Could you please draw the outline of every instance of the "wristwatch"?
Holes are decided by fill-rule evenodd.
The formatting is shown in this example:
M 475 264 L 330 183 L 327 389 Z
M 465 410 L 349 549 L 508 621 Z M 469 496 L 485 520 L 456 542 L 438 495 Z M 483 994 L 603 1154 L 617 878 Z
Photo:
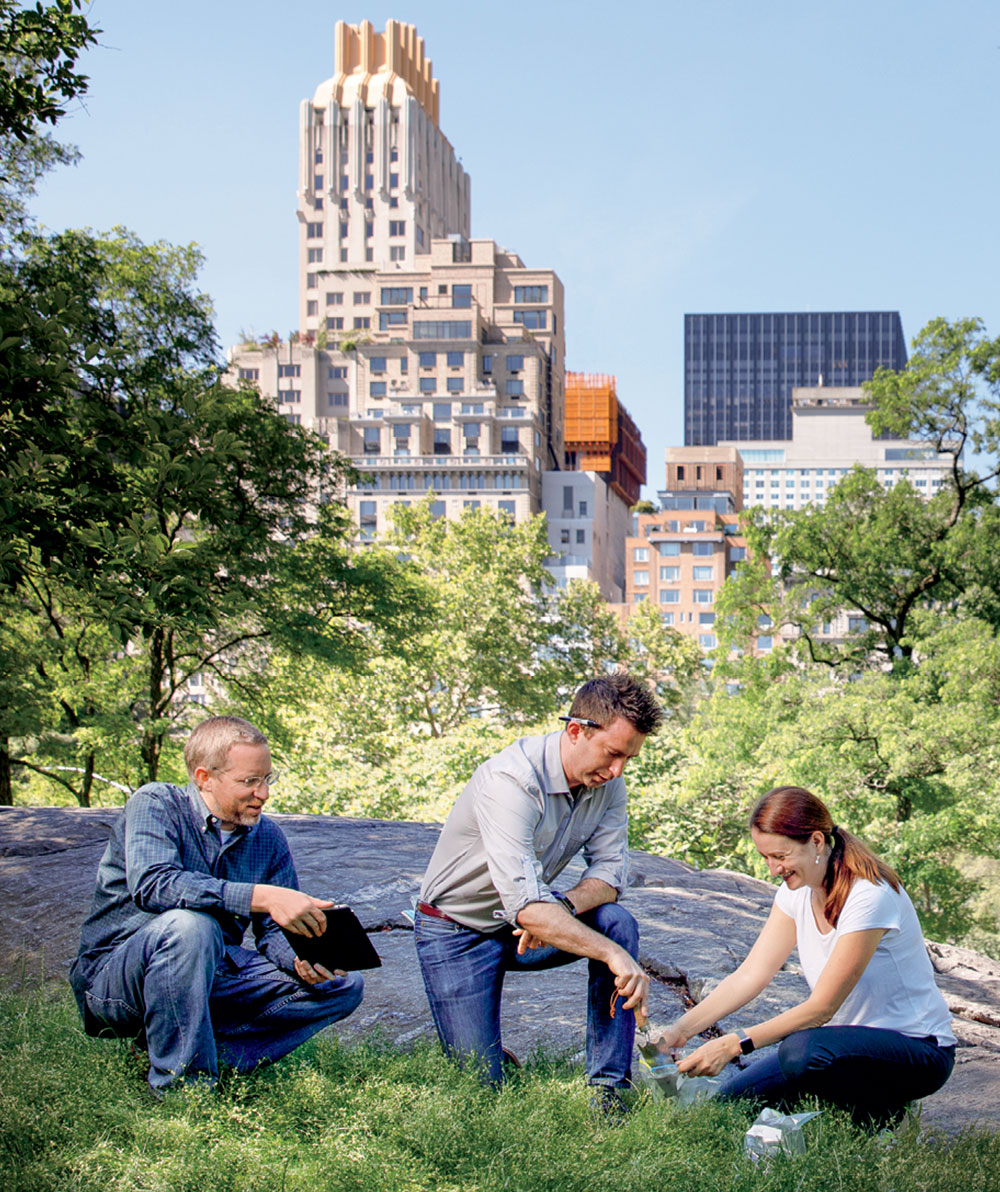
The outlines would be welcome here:
M 755 1050 L 755 1046 L 752 1040 L 746 1031 L 741 1029 L 737 1028 L 736 1033 L 739 1039 L 739 1044 L 740 1050 L 743 1055 L 749 1055 Z
M 577 911 L 573 903 L 565 893 L 553 890 L 552 892 L 553 896 L 573 917 L 577 917 Z

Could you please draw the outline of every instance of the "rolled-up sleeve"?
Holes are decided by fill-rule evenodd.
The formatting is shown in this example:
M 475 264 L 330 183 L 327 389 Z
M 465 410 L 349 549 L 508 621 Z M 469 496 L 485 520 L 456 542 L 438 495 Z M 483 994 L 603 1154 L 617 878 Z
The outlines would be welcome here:
M 584 858 L 587 866 L 582 877 L 598 879 L 615 888 L 620 898 L 627 887 L 628 869 L 628 835 L 627 790 L 622 778 L 613 779 L 615 789 L 609 792 L 609 802 L 597 825 L 583 846 Z
M 556 901 L 542 878 L 542 867 L 535 850 L 534 833 L 545 808 L 541 792 L 536 789 L 525 789 L 520 781 L 509 775 L 493 772 L 476 793 L 475 813 L 491 879 L 502 903 L 504 919 L 516 926 L 518 912 L 527 904 L 538 901 Z

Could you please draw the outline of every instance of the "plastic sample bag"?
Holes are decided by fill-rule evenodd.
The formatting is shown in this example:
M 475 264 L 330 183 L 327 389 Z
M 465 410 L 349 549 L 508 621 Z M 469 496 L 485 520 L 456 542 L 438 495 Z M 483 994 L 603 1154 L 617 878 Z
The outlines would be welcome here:
M 801 1126 L 822 1111 L 785 1115 L 766 1107 L 747 1131 L 744 1138 L 744 1152 L 755 1162 L 759 1162 L 761 1158 L 772 1157 L 779 1152 L 788 1155 L 805 1154 L 806 1142 Z

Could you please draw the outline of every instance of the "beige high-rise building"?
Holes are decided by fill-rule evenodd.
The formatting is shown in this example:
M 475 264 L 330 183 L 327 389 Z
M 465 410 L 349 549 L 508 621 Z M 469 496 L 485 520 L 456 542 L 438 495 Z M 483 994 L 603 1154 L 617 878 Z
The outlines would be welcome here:
M 553 270 L 529 268 L 512 252 L 487 239 L 469 240 L 470 182 L 438 124 L 439 88 L 414 27 L 389 20 L 384 33 L 374 33 L 370 23 L 335 26 L 335 73 L 302 105 L 300 128 L 300 333 L 287 342 L 242 344 L 230 353 L 231 372 L 277 397 L 285 417 L 325 434 L 331 446 L 349 457 L 363 477 L 346 495 L 365 541 L 386 529 L 389 508 L 434 493 L 436 513 L 452 518 L 471 505 L 497 508 L 520 519 L 542 511 L 542 473 L 564 467 L 564 355 L 563 286 Z

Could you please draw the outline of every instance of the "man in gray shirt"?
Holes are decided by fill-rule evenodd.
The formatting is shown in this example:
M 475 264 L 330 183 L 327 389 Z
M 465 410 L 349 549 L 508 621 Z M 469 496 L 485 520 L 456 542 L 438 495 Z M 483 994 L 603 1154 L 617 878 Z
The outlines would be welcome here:
M 477 1057 L 492 1084 L 501 1082 L 500 999 L 504 974 L 510 970 L 538 970 L 589 958 L 587 1074 L 598 1107 L 615 1113 L 623 1107 L 618 1090 L 629 1086 L 635 1022 L 634 1010 L 647 1011 L 648 978 L 637 963 L 638 929 L 633 917 L 616 902 L 625 889 L 628 857 L 626 791 L 622 773 L 628 760 L 638 754 L 646 735 L 658 728 L 663 715 L 650 692 L 623 670 L 585 683 L 575 695 L 564 731 L 519 740 L 480 766 L 458 798 L 443 828 L 421 887 L 414 938 L 431 1009 L 443 1047 L 458 1058 Z M 551 885 L 581 848 L 587 865 L 581 880 L 564 893 Z

